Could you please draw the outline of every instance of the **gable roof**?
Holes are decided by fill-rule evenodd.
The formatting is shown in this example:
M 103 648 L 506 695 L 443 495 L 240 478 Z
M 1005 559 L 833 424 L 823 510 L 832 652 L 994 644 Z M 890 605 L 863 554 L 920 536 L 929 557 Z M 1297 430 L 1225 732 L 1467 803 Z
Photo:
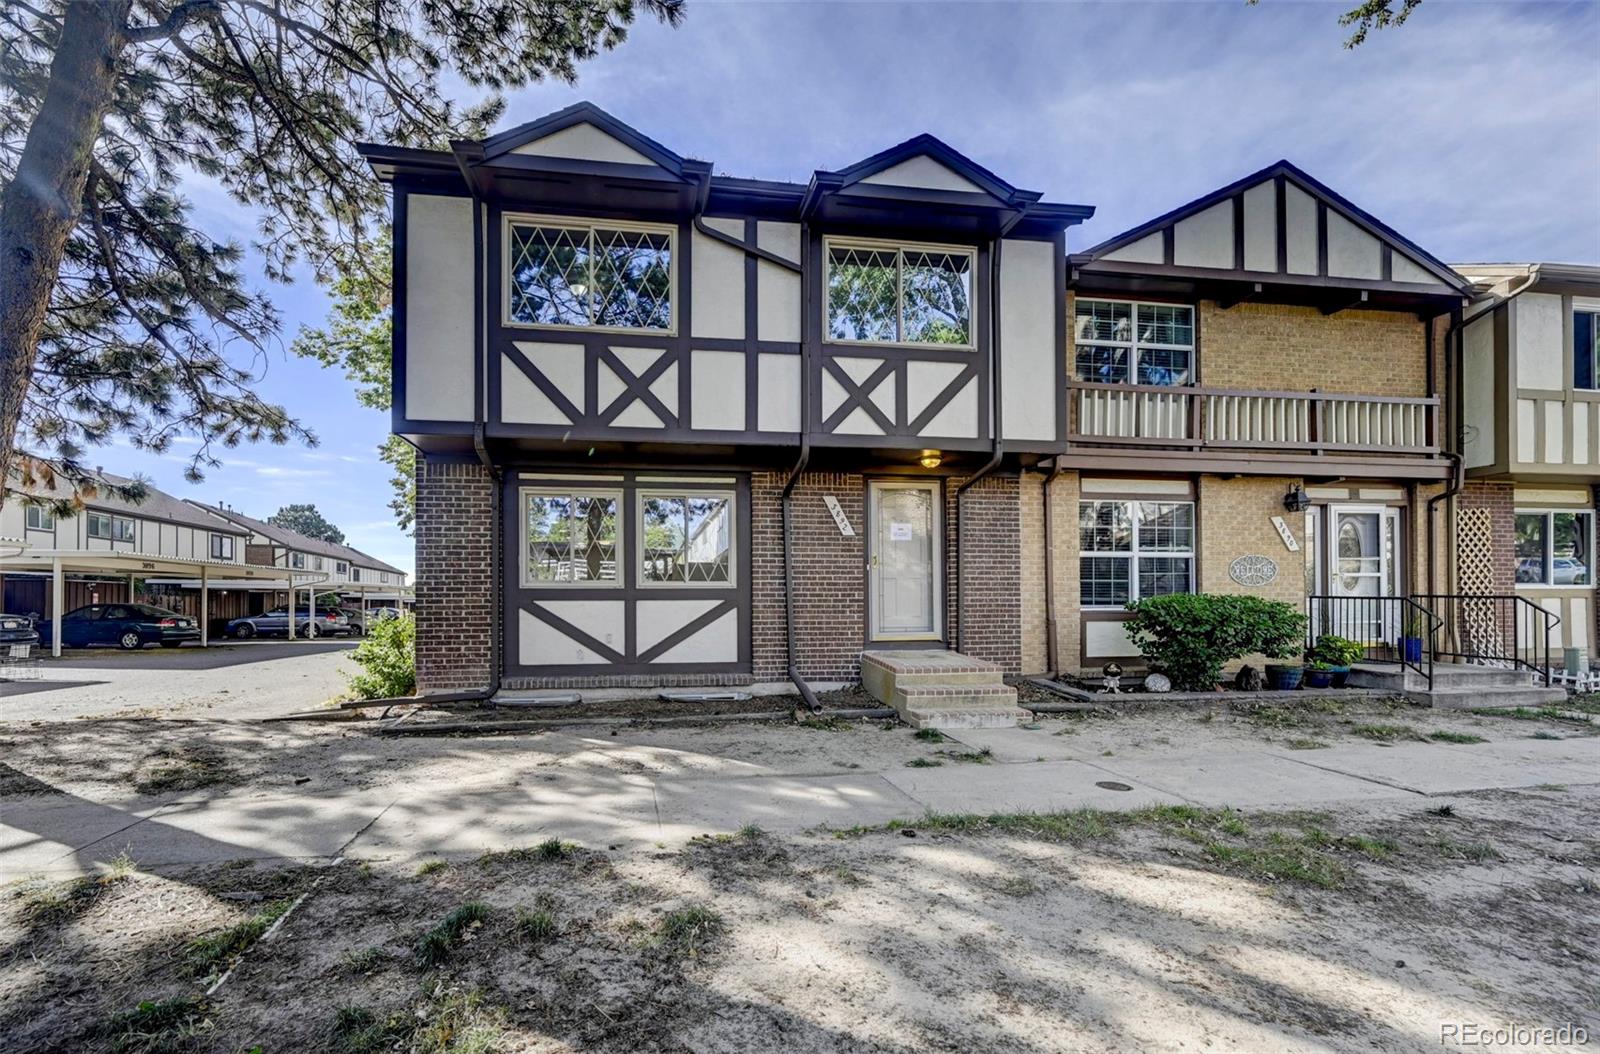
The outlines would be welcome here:
M 1285 159 L 1104 241 L 1072 257 L 1074 267 L 1097 270 L 1164 268 L 1189 271 L 1235 272 L 1240 277 L 1266 275 L 1279 282 L 1316 285 L 1331 279 L 1366 283 L 1382 288 L 1469 295 L 1472 284 L 1442 261 Z M 1180 226 L 1188 226 L 1190 253 L 1177 247 Z M 1303 199 L 1309 200 L 1312 213 L 1296 207 Z
M 253 518 L 230 508 L 215 506 L 191 500 L 191 505 L 269 539 L 274 543 L 290 549 L 347 561 L 356 565 L 406 575 L 400 569 L 347 545 L 310 537 L 296 531 Z
M 971 187 L 970 193 L 985 193 L 1001 202 L 1010 202 L 1020 193 L 1015 187 L 931 134 L 923 133 L 831 173 L 820 169 L 816 175 L 837 178 L 840 189 L 864 182 L 874 182 L 873 177 L 913 164 L 920 158 L 929 158 L 946 170 L 954 174 Z M 922 186 L 918 183 L 898 185 Z
M 560 137 L 562 133 L 588 125 L 624 148 L 631 158 L 596 159 L 625 164 L 650 163 L 678 176 L 684 176 L 685 159 L 589 101 L 582 101 L 563 109 L 489 137 L 478 143 L 483 161 L 490 161 L 521 152 L 521 148 Z M 559 157 L 568 156 L 560 151 L 547 156 Z
M 248 533 L 231 523 L 195 507 L 184 500 L 145 483 L 146 497 L 142 502 L 133 502 L 116 497 L 109 493 L 101 493 L 82 499 L 85 509 L 147 519 L 165 521 L 218 533 L 241 535 Z M 38 498 L 70 501 L 74 495 L 73 488 L 58 481 L 51 486 L 38 486 L 24 490 L 19 484 L 15 470 L 6 492 Z M 136 482 L 132 479 L 96 469 L 95 476 L 111 485 L 126 486 Z

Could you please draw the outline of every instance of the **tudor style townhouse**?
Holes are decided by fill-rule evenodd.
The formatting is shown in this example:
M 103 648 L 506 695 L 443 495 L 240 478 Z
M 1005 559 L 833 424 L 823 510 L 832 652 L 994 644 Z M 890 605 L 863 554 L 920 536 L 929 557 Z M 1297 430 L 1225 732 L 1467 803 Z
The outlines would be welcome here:
M 1516 650 L 1527 653 L 1549 628 L 1551 650 L 1572 647 L 1593 655 L 1595 622 L 1595 488 L 1600 482 L 1600 266 L 1537 263 L 1520 265 L 1457 265 L 1455 270 L 1475 281 L 1478 291 L 1464 324 L 1459 389 L 1465 481 L 1458 527 L 1461 591 L 1522 597 L 1521 619 L 1500 631 L 1515 635 Z
M 377 177 L 393 186 L 395 242 L 394 430 L 418 447 L 418 677 L 422 690 L 852 681 L 882 689 L 886 662 L 914 681 L 983 682 L 974 658 L 1008 673 L 1081 672 L 1138 658 L 1122 629 L 1127 602 L 1174 591 L 1245 592 L 1307 606 L 1321 629 L 1395 643 L 1425 598 L 1451 593 L 1449 514 L 1460 471 L 1441 401 L 1471 284 L 1424 250 L 1286 161 L 1277 163 L 1088 250 L 1068 255 L 1067 234 L 1092 208 L 1043 201 L 925 134 L 849 166 L 790 183 L 719 176 L 586 103 L 444 151 L 363 146 Z M 907 673 L 905 656 L 921 652 L 929 669 Z
M 383 599 L 403 599 L 407 574 L 400 569 L 349 546 L 307 536 L 296 531 L 248 516 L 226 505 L 213 505 L 190 501 L 194 507 L 246 533 L 245 551 L 248 563 L 279 568 L 292 572 L 307 582 L 315 582 L 316 590 L 370 595 Z

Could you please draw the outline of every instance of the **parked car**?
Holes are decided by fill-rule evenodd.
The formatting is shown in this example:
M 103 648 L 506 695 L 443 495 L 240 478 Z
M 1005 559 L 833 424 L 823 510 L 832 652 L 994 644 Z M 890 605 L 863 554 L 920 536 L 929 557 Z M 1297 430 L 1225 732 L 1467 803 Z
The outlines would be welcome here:
M 187 641 L 200 639 L 200 630 L 197 621 L 172 610 L 144 604 L 94 604 L 69 611 L 61 620 L 61 641 L 64 646 L 77 648 L 98 645 L 114 645 L 126 650 L 137 650 L 153 642 L 172 649 Z M 43 642 L 53 641 L 53 622 L 45 621 L 37 624 L 38 637 Z
M 402 611 L 395 607 L 383 606 L 368 609 L 368 622 L 373 623 L 402 617 Z
M 9 654 L 10 648 L 17 646 L 35 646 L 41 641 L 32 619 L 28 616 L 0 613 L 0 655 Z
M 341 607 L 336 609 L 346 617 L 349 625 L 349 635 L 355 637 L 365 636 L 366 618 L 361 610 L 357 608 Z
M 287 605 L 281 605 L 261 614 L 232 620 L 225 627 L 226 636 L 238 639 L 247 639 L 257 636 L 289 636 L 289 610 Z M 337 609 L 318 607 L 313 615 L 310 609 L 302 606 L 297 609 L 294 623 L 296 636 L 310 638 L 329 636 L 348 635 L 351 631 L 348 618 Z

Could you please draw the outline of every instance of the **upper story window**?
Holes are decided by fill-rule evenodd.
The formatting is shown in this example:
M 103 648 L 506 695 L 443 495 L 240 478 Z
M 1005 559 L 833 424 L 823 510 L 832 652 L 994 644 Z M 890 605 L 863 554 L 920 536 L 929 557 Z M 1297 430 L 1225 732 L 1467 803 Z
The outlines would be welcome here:
M 235 556 L 235 537 L 221 534 L 210 534 L 210 554 L 212 559 L 219 560 L 232 561 Z
M 670 227 L 533 218 L 507 219 L 504 262 L 507 279 L 505 321 L 508 325 L 571 327 L 669 332 L 673 331 L 674 229 Z
M 361 582 L 361 569 L 357 567 L 352 569 L 351 576 L 351 582 Z
M 1580 389 L 1600 389 L 1600 304 L 1593 306 L 1580 306 L 1573 311 L 1573 337 L 1574 387 Z
M 729 585 L 733 582 L 732 560 L 734 494 L 730 491 L 694 492 L 647 492 L 641 492 L 639 522 L 641 526 L 640 581 L 645 584 Z
M 571 584 L 619 585 L 620 492 L 608 490 L 561 490 L 530 488 L 522 490 L 524 546 L 523 581 L 524 586 Z
M 349 571 L 349 567 L 348 562 L 338 561 L 335 568 L 337 574 L 342 575 L 347 575 Z
M 306 557 L 304 553 L 292 552 L 290 555 L 290 565 L 292 569 L 303 570 L 306 568 Z
M 134 520 L 128 518 L 111 516 L 110 514 L 90 512 L 87 517 L 87 535 L 91 538 L 119 541 L 133 541 L 135 536 Z
M 320 556 L 313 557 L 313 570 L 320 571 L 324 569 L 324 558 Z
M 973 347 L 972 308 L 976 252 L 971 248 L 885 244 L 828 239 L 826 246 L 827 334 L 830 341 Z
M 48 509 L 35 505 L 27 505 L 26 510 L 26 525 L 27 529 L 46 530 L 53 530 L 55 525 L 53 513 Z
M 1589 511 L 1545 511 L 1517 510 L 1514 523 L 1515 582 L 1520 585 L 1587 586 L 1592 584 L 1593 513 Z
M 1186 385 L 1191 383 L 1194 347 L 1194 309 L 1190 306 L 1080 298 L 1076 299 L 1075 326 L 1076 372 L 1080 380 L 1104 383 L 1134 383 L 1150 385 Z

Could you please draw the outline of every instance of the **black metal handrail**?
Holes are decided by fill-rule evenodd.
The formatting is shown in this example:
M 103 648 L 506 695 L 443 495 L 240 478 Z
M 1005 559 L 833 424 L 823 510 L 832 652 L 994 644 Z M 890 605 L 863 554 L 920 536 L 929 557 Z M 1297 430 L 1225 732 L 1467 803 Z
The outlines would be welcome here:
M 1365 662 L 1393 664 L 1415 672 L 1425 681 L 1427 690 L 1433 686 L 1437 631 L 1445 624 L 1428 608 L 1411 597 L 1397 596 L 1312 595 L 1307 597 L 1307 644 L 1309 649 L 1318 636 L 1329 634 L 1343 637 L 1363 646 Z
M 1532 670 L 1548 686 L 1551 682 L 1551 636 L 1561 618 L 1527 597 L 1515 594 L 1416 594 L 1415 599 L 1437 617 L 1443 630 L 1443 640 L 1438 655 L 1470 662 L 1507 664 L 1513 668 Z

